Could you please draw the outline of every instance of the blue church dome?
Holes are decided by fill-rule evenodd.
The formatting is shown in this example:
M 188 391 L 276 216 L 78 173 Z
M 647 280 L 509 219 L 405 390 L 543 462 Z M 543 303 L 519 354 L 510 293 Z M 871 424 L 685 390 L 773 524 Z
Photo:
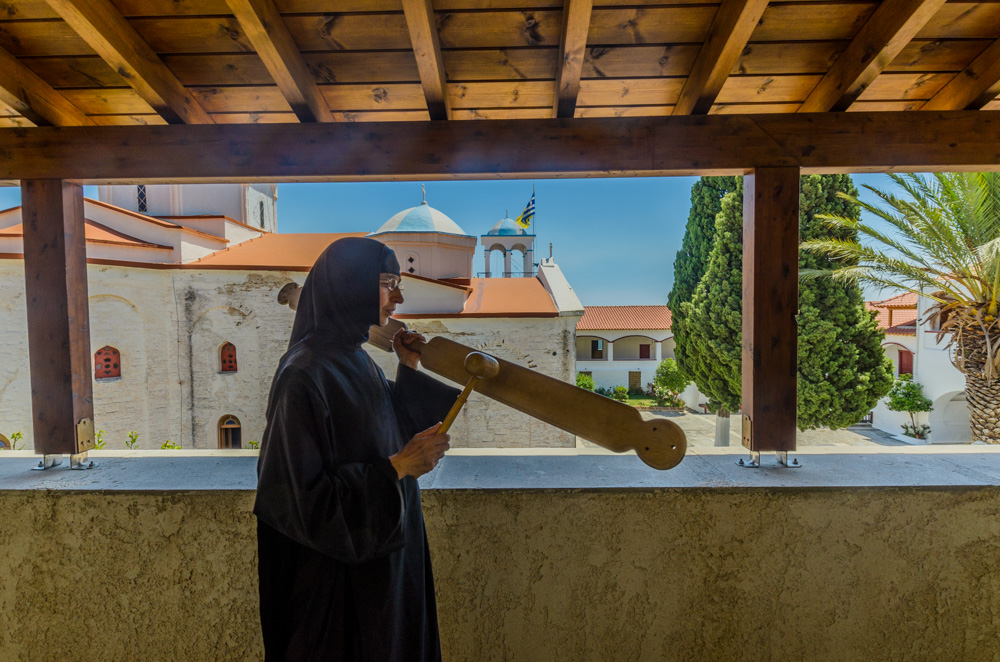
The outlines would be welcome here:
M 511 218 L 504 218 L 497 223 L 487 232 L 487 236 L 504 236 L 527 235 L 526 231 L 522 228 Z
M 378 235 L 388 233 L 438 233 L 465 236 L 469 236 L 449 217 L 443 213 L 431 207 L 424 201 L 419 206 L 404 210 L 393 216 L 371 235 Z

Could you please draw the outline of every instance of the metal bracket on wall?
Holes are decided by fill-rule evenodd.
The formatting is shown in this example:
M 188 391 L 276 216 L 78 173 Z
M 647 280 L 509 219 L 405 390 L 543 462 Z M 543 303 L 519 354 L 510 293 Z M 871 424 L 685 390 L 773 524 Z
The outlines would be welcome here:
M 88 453 L 85 451 L 78 454 L 74 454 L 70 456 L 70 470 L 82 470 L 91 469 L 97 466 L 95 462 L 87 460 Z
M 62 462 L 62 456 L 57 454 L 45 454 L 36 467 L 32 467 L 32 470 L 39 471 L 45 470 L 60 465 Z
M 751 455 L 750 459 L 746 464 L 742 458 L 737 462 L 738 466 L 746 468 L 760 468 L 760 451 L 751 451 Z

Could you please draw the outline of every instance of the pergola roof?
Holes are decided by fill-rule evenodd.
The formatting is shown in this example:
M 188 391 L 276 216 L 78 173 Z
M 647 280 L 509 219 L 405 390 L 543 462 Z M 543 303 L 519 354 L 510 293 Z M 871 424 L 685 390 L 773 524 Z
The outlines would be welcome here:
M 630 0 L 456 0 L 422 0 L 21 0 L 3 4 L 0 26 L 0 126 L 125 124 L 504 119 L 685 115 L 707 113 L 771 113 L 1000 108 L 996 98 L 1000 76 L 1000 3 L 923 0 L 765 2 L 761 0 L 647 2 Z

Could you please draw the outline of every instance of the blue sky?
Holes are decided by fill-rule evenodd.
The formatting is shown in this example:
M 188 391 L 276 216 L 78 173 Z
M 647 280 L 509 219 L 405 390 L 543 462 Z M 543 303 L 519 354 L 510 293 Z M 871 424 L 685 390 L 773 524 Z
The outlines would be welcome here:
M 630 178 L 448 182 L 425 182 L 428 203 L 452 218 L 470 235 L 481 236 L 507 213 L 516 218 L 529 200 L 533 186 L 536 194 L 535 259 L 548 256 L 551 242 L 556 261 L 585 305 L 665 304 L 673 279 L 673 260 L 680 247 L 690 206 L 690 189 L 697 177 Z M 283 184 L 278 187 L 278 232 L 348 232 L 373 231 L 394 214 L 421 202 L 421 182 L 379 183 Z M 0 210 L 19 204 L 19 189 L 0 187 Z M 888 180 L 884 175 L 860 175 L 853 177 L 859 190 L 864 183 L 887 188 Z M 474 272 L 484 271 L 481 247 L 475 254 Z M 96 198 L 96 187 L 85 187 L 85 195 Z

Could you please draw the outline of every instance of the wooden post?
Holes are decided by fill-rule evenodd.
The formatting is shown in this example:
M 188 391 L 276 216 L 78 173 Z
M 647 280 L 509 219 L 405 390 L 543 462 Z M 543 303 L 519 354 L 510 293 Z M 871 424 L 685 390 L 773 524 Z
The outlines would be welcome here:
M 84 227 L 84 205 L 81 185 L 56 179 L 22 181 L 22 211 L 28 334 L 35 453 L 45 455 L 78 454 L 93 448 L 93 438 L 76 434 L 80 421 L 93 420 L 93 406 L 88 297 Z
M 751 452 L 770 451 L 795 451 L 797 402 L 797 341 L 798 277 L 799 167 L 768 167 L 754 169 L 744 176 L 743 340 L 742 383 L 743 425 L 743 443 Z

